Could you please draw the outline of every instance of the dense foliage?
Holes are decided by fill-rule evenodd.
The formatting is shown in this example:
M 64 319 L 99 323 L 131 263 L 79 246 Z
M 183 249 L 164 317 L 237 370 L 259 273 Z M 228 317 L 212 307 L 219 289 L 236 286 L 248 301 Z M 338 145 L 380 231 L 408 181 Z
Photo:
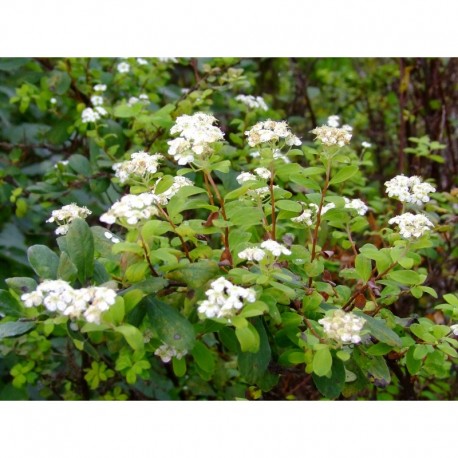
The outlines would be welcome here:
M 457 128 L 456 98 L 457 62 L 452 59 L 342 59 L 39 58 L 35 59 L 0 59 L 0 258 L 0 399 L 457 399 L 458 298 L 456 294 Z

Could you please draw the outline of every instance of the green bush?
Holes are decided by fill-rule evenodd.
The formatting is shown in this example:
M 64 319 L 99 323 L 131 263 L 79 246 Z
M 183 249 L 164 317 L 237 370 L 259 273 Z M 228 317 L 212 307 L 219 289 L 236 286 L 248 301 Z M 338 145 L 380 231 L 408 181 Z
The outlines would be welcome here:
M 453 167 L 445 171 L 449 150 L 422 132 L 423 121 L 398 104 L 397 93 L 392 87 L 402 76 L 395 60 L 345 59 L 96 59 L 0 59 L 1 105 L 0 181 L 2 254 L 0 304 L 0 399 L 453 399 L 458 355 L 458 298 L 456 294 L 456 231 L 454 225 L 457 200 Z M 406 121 L 417 125 L 419 137 L 392 142 Z

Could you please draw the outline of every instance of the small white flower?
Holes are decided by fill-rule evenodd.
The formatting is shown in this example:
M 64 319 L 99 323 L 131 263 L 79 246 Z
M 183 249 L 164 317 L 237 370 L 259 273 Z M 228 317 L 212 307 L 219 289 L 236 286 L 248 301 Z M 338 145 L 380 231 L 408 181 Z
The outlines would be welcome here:
M 55 223 L 59 225 L 55 232 L 58 235 L 65 235 L 68 231 L 69 225 L 75 218 L 79 218 L 86 219 L 92 212 L 85 207 L 80 207 L 74 203 L 67 205 L 63 206 L 61 209 L 52 211 L 51 217 L 45 222 L 51 223 Z
M 234 285 L 223 277 L 221 277 L 211 283 L 211 288 L 205 292 L 207 299 L 201 302 L 199 307 L 198 312 L 208 318 L 229 318 L 235 315 L 238 310 L 242 309 L 246 302 L 255 302 L 256 298 L 254 289 L 249 288 L 245 288 Z
M 98 95 L 93 95 L 90 100 L 91 100 L 92 105 L 95 107 L 95 106 L 99 106 L 103 105 L 104 101 L 102 96 Z
M 269 239 L 261 243 L 261 248 L 271 252 L 274 256 L 281 256 L 282 254 L 287 255 L 291 255 L 291 251 L 284 246 L 277 242 Z
M 332 115 L 328 117 L 327 124 L 330 127 L 338 128 L 340 124 L 340 117 L 336 115 Z
M 354 210 L 361 216 L 363 216 L 367 213 L 368 209 L 367 205 L 361 200 L 359 199 L 351 199 L 351 200 L 345 197 L 344 196 L 345 204 L 345 208 Z
M 123 184 L 130 179 L 134 178 L 139 179 L 149 179 L 151 175 L 155 174 L 157 172 L 159 165 L 159 161 L 164 157 L 160 154 L 156 154 L 150 155 L 149 153 L 142 151 L 132 153 L 130 160 L 115 164 L 112 167 L 115 172 L 115 175 L 119 180 Z
M 251 95 L 241 95 L 243 94 L 236 96 L 236 100 L 241 102 L 250 108 L 255 109 L 260 109 L 264 111 L 265 111 L 269 110 L 263 98 L 259 96 L 256 97 Z
M 163 362 L 166 363 L 170 362 L 173 357 L 180 359 L 184 357 L 187 353 L 187 351 L 180 351 L 175 348 L 170 346 L 166 344 L 164 344 L 159 347 L 158 347 L 154 353 L 155 355 L 160 357 Z
M 454 335 L 458 336 L 458 324 L 454 324 L 456 325 L 451 325 L 450 327 Z
M 269 119 L 269 120 L 257 123 L 249 130 L 244 133 L 248 138 L 248 142 L 249 146 L 253 147 L 263 143 L 277 142 L 282 138 L 287 146 L 300 146 L 301 142 L 299 138 L 292 133 L 286 121 L 277 122 Z
M 112 224 L 116 223 L 121 224 L 126 224 L 130 226 L 136 225 L 140 221 L 148 219 L 158 214 L 158 210 L 154 203 L 155 197 L 153 193 L 143 193 L 138 195 L 130 194 L 123 196 L 120 201 L 115 202 L 107 212 L 101 215 L 100 220 L 101 221 L 107 224 Z
M 96 84 L 93 88 L 95 92 L 102 92 L 106 91 L 107 87 L 105 84 Z
M 116 292 L 107 288 L 94 286 L 86 288 L 77 289 L 73 289 L 68 282 L 60 280 L 45 280 L 32 292 L 21 296 L 21 301 L 22 299 L 27 307 L 43 305 L 48 311 L 61 313 L 62 315 L 74 318 L 83 318 L 89 322 L 99 323 L 103 312 L 109 309 L 116 301 Z
M 168 141 L 169 148 L 168 153 L 177 161 L 180 166 L 194 161 L 197 157 L 211 154 L 213 151 L 212 144 L 219 141 L 223 140 L 225 134 L 218 128 L 212 124 L 217 120 L 211 115 L 200 112 L 191 116 L 187 115 L 183 115 L 177 118 L 176 123 L 169 132 L 172 134 L 179 134 L 178 138 Z
M 26 293 L 21 296 L 21 300 L 23 301 L 25 306 L 28 308 L 41 305 L 43 301 L 43 294 L 39 291 L 33 291 L 30 293 Z
M 363 148 L 371 148 L 372 146 L 372 144 L 368 142 L 364 141 L 361 144 Z
M 336 145 L 341 147 L 349 143 L 351 139 L 352 135 L 348 129 L 351 126 L 344 126 L 341 128 L 336 127 L 332 127 L 328 125 L 323 125 L 325 126 L 317 127 L 311 131 L 321 143 L 327 146 L 334 146 Z
M 257 177 L 253 174 L 249 172 L 243 172 L 236 177 L 237 182 L 241 185 L 246 182 L 251 181 L 256 181 L 257 179 Z
M 429 232 L 434 225 L 425 215 L 421 214 L 415 215 L 408 212 L 390 219 L 388 224 L 398 224 L 400 230 L 400 234 L 404 239 L 418 238 L 427 232 Z
M 50 103 L 52 104 L 56 104 L 57 103 L 57 99 L 53 97 L 53 98 L 50 99 Z
M 85 108 L 82 112 L 81 117 L 83 123 L 95 122 L 99 120 L 100 118 L 101 117 L 99 113 L 92 108 L 88 107 L 89 108 Z
M 422 182 L 422 178 L 417 176 L 407 177 L 403 175 L 398 175 L 385 183 L 387 196 L 396 198 L 402 202 L 406 202 L 415 204 L 421 206 L 430 200 L 429 193 L 435 192 L 436 190 L 433 186 L 428 183 Z
M 265 251 L 261 249 L 256 247 L 251 247 L 253 248 L 247 248 L 244 250 L 238 253 L 238 257 L 245 260 L 252 261 L 261 261 L 265 256 Z
M 128 73 L 130 70 L 130 65 L 126 62 L 122 62 L 117 65 L 117 69 L 119 73 Z
M 100 106 L 97 106 L 96 105 L 95 110 L 99 115 L 104 116 L 108 113 L 107 112 L 106 109 Z
M 261 168 L 257 168 L 254 170 L 256 174 L 257 175 L 261 178 L 268 180 L 271 178 L 271 173 L 267 168 L 259 167 Z
M 305 209 L 299 216 L 291 218 L 292 221 L 296 223 L 303 223 L 308 226 L 312 226 L 313 224 L 313 214 L 311 209 Z
M 138 64 L 141 65 L 146 65 L 148 64 L 147 60 L 146 60 L 142 58 L 138 58 L 136 59 Z
M 357 343 L 361 342 L 361 337 L 360 333 L 366 321 L 363 317 L 359 317 L 352 313 L 346 313 L 342 310 L 339 309 L 334 311 L 328 316 L 317 321 L 323 326 L 325 332 L 328 337 L 344 344 Z

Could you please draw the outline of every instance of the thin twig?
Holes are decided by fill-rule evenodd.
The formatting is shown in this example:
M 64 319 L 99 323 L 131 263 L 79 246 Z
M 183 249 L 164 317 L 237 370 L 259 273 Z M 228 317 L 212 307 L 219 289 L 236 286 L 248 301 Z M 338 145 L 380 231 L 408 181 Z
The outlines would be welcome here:
M 185 241 L 181 235 L 178 232 L 176 225 L 175 225 L 165 209 L 163 209 L 159 204 L 155 204 L 161 213 L 167 221 L 172 227 L 174 231 L 180 240 L 181 243 L 186 256 L 189 261 L 192 262 L 192 260 L 189 254 L 189 250 L 188 249 Z
M 276 241 L 276 219 L 275 204 L 274 187 L 274 183 L 275 171 L 272 162 L 271 170 L 271 174 L 269 186 L 270 191 L 271 203 L 271 212 L 272 210 L 271 219 L 271 239 L 275 241 Z
M 159 276 L 155 270 L 150 260 L 148 250 L 143 237 L 144 236 L 140 235 L 140 239 L 142 244 L 142 246 L 145 256 L 149 269 L 151 273 L 154 277 L 158 277 Z
M 318 233 L 321 222 L 321 214 L 323 206 L 326 193 L 329 186 L 329 182 L 331 167 L 331 160 L 329 160 L 327 165 L 326 172 L 326 178 L 324 186 L 322 190 L 320 202 L 317 212 L 317 219 L 313 235 L 312 247 L 311 258 L 311 264 L 315 260 L 316 254 L 316 248 L 318 237 Z M 309 277 L 308 287 L 310 288 L 312 286 L 313 278 Z

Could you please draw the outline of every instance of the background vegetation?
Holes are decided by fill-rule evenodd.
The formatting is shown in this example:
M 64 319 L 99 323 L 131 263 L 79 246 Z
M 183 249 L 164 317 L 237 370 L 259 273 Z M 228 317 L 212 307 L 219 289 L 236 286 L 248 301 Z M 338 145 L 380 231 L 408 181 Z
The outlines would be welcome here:
M 99 225 L 98 218 L 123 193 L 118 183 L 113 183 L 111 165 L 127 157 L 126 153 L 141 150 L 166 154 L 171 129 L 177 116 L 201 111 L 213 113 L 232 148 L 222 153 L 238 172 L 247 164 L 248 150 L 243 132 L 257 122 L 268 118 L 287 121 L 292 131 L 302 139 L 305 151 L 314 145 L 310 131 L 334 114 L 353 127 L 352 152 L 365 178 L 349 183 L 354 195 L 361 195 L 375 211 L 368 216 L 368 224 L 356 236 L 358 240 L 367 237 L 379 248 L 383 247 L 382 219 L 401 208 L 384 197 L 384 182 L 399 174 L 418 175 L 435 181 L 437 191 L 429 209 L 439 221 L 434 244 L 420 247 L 421 258 L 415 265 L 428 274 L 425 285 L 435 290 L 437 297 L 401 290 L 389 310 L 400 320 L 390 327 L 410 326 L 419 317 L 426 317 L 432 325 L 450 325 L 458 306 L 451 293 L 456 292 L 456 248 L 458 140 L 457 96 L 458 59 L 417 58 L 399 59 L 227 59 L 147 59 L 144 65 L 136 59 L 84 58 L 54 59 L 0 59 L 0 253 L 1 323 L 37 318 L 24 316 L 15 286 L 4 281 L 13 277 L 37 277 L 37 268 L 32 269 L 28 247 L 41 244 L 56 250 L 54 228 L 46 222 L 52 210 L 73 202 L 92 209 L 88 224 Z M 346 399 L 457 399 L 457 361 L 454 349 L 430 362 L 424 354 L 425 369 L 413 368 L 396 344 L 387 353 L 377 354 L 389 373 L 378 377 L 369 371 L 360 377 L 365 381 L 335 393 L 324 388 L 312 373 L 304 371 L 307 361 L 285 356 L 289 331 L 302 329 L 293 316 L 285 316 L 277 326 L 284 335 L 264 331 L 259 317 L 252 321 L 262 339 L 269 340 L 274 357 L 262 355 L 267 362 L 261 378 L 246 369 L 255 363 L 241 354 L 233 335 L 217 328 L 199 326 L 181 301 L 179 310 L 193 322 L 197 335 L 207 335 L 194 350 L 185 377 L 179 363 L 163 364 L 146 350 L 146 355 L 107 343 L 98 335 L 87 338 L 60 323 L 41 323 L 38 328 L 25 326 L 21 331 L 0 339 L 0 399 L 319 399 L 324 397 Z M 331 236 L 325 249 L 333 252 L 332 262 L 326 263 L 327 282 L 338 282 L 339 270 L 355 266 L 351 248 Z M 96 128 L 81 121 L 82 109 L 92 105 L 93 87 L 100 82 L 108 86 L 104 96 L 109 114 Z M 249 110 L 234 98 L 239 94 L 263 96 L 269 111 Z M 177 292 L 162 285 L 152 294 L 173 305 Z M 218 183 L 228 191 L 234 188 L 224 170 L 215 171 Z M 129 99 L 147 93 L 148 104 L 129 104 Z M 118 64 L 127 61 L 130 67 L 127 73 L 119 73 Z M 141 328 L 141 318 L 132 315 L 127 320 Z M 198 279 L 189 288 L 197 290 L 203 286 Z M 132 283 L 145 279 L 132 274 Z M 371 143 L 371 148 L 361 148 L 362 141 Z

